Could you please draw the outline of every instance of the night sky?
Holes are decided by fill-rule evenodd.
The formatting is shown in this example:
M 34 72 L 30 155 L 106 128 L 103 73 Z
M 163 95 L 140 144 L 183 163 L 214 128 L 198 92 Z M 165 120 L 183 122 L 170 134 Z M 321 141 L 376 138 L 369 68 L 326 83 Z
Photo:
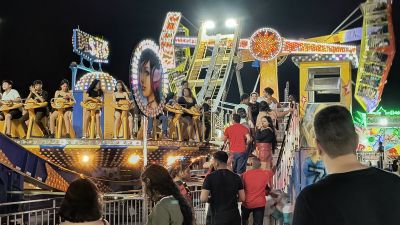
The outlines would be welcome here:
M 96 0 L 43 1 L 2 1 L 0 8 L 0 80 L 7 79 L 13 79 L 16 88 L 24 96 L 28 94 L 28 86 L 36 79 L 44 80 L 44 88 L 53 94 L 62 78 L 71 78 L 69 66 L 72 61 L 79 61 L 79 57 L 72 52 L 72 29 L 78 26 L 85 32 L 102 37 L 109 41 L 110 49 L 109 64 L 103 65 L 103 70 L 116 78 L 128 82 L 130 56 L 136 44 L 145 38 L 151 38 L 157 41 L 162 27 L 165 16 L 168 11 L 179 11 L 198 28 L 201 20 L 212 19 L 216 22 L 216 31 L 227 32 L 223 27 L 226 18 L 238 18 L 242 25 L 242 37 L 248 37 L 259 27 L 273 27 L 284 37 L 300 39 L 330 34 L 363 0 L 274 0 L 225 0 L 214 0 L 148 1 L 120 0 L 116 1 Z M 399 101 L 400 93 L 398 89 L 400 81 L 400 57 L 397 53 L 383 94 L 381 104 L 386 108 L 395 108 L 400 110 Z M 288 59 L 279 69 L 280 86 L 283 94 L 283 88 L 286 81 L 291 81 L 291 93 L 298 96 L 298 68 Z M 247 63 L 242 71 L 242 76 L 245 92 L 251 92 L 258 73 L 257 69 Z M 399 53 L 400 31 L 400 1 L 394 1 L 394 22 L 397 48 Z M 227 100 L 234 102 L 238 101 L 239 95 L 237 89 L 236 79 L 233 80 Z M 194 27 L 183 21 L 190 28 L 192 35 L 197 36 L 197 32 Z M 361 19 L 351 27 L 361 26 Z M 357 15 L 361 14 L 360 10 Z

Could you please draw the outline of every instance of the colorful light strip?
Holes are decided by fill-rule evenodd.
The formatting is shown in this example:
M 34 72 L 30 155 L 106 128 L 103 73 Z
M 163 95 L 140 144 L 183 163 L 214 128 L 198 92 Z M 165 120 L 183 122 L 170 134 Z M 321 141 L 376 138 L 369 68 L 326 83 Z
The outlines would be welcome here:
M 282 54 L 356 54 L 356 46 L 344 45 L 335 44 L 331 44 L 312 42 L 305 41 L 291 40 L 285 39 L 284 42 L 284 46 L 282 50 Z
M 112 91 L 115 89 L 116 83 L 116 79 L 107 73 L 101 72 L 95 72 L 91 73 L 88 73 L 82 76 L 76 84 L 75 86 L 75 90 L 80 91 L 86 91 L 94 79 L 96 79 L 100 80 L 102 90 L 105 91 Z
M 358 67 L 358 58 L 356 54 L 317 54 L 313 55 L 306 55 L 292 56 L 292 61 L 294 62 L 296 66 L 299 66 L 299 63 L 302 62 L 324 61 L 351 61 L 353 67 L 356 68 Z

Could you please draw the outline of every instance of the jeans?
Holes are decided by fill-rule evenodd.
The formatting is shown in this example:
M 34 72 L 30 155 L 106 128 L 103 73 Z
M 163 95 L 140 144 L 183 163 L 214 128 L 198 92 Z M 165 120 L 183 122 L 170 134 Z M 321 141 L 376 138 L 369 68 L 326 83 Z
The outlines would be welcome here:
M 241 206 L 242 216 L 242 225 L 248 225 L 248 221 L 251 211 L 253 214 L 253 225 L 263 225 L 265 207 L 254 208 L 250 209 L 246 208 L 243 206 Z
M 244 152 L 239 153 L 235 152 L 233 154 L 233 163 L 232 168 L 233 166 L 233 172 L 239 174 L 241 174 L 245 172 L 246 171 L 247 161 L 248 155 L 246 151 Z
M 161 121 L 162 125 L 162 130 L 164 134 L 167 134 L 167 116 L 165 115 L 160 115 L 156 117 L 157 119 Z M 149 133 L 153 131 L 153 118 L 149 118 L 148 123 L 148 128 L 147 132 Z

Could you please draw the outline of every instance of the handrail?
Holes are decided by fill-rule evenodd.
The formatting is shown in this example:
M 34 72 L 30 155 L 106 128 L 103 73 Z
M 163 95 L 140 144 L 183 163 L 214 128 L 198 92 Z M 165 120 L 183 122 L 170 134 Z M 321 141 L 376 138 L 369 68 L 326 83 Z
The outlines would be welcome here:
M 281 147 L 279 151 L 278 158 L 276 163 L 276 167 L 279 167 L 280 165 L 284 150 L 285 145 L 284 144 L 285 140 L 286 141 L 287 136 L 287 132 L 290 126 L 291 120 L 292 122 L 292 116 L 294 115 L 290 114 L 288 122 L 289 121 L 286 125 L 284 137 L 283 138 Z
M 30 200 L 22 201 L 12 202 L 0 203 L 0 206 L 7 206 L 19 204 L 27 204 L 41 202 L 50 201 L 58 199 L 63 199 L 60 197 L 58 198 L 48 198 L 44 199 Z

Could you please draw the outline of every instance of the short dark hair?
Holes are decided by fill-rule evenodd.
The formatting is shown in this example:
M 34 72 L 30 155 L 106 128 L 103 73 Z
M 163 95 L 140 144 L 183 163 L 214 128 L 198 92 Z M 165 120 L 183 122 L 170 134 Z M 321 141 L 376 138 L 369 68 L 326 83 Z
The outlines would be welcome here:
M 89 179 L 83 178 L 79 178 L 71 183 L 68 188 L 59 210 L 59 215 L 62 221 L 67 221 L 75 223 L 85 222 L 96 221 L 102 218 L 102 206 L 100 198 L 100 194 L 98 189 L 96 185 Z
M 241 118 L 239 114 L 235 113 L 234 113 L 232 117 L 233 121 L 236 123 L 240 123 Z
M 181 83 L 182 86 L 187 83 L 189 82 L 185 80 L 184 79 Z
M 4 83 L 8 83 L 9 85 L 13 85 L 13 82 L 10 80 L 4 80 L 3 79 L 2 84 Z
M 354 153 L 357 147 L 358 143 L 358 138 L 351 115 L 348 109 L 342 106 L 337 105 L 326 107 L 316 114 L 314 121 L 314 128 L 317 141 L 321 146 L 329 157 L 334 158 L 343 155 Z
M 240 101 L 242 101 L 249 98 L 250 96 L 246 93 L 242 94 L 240 97 Z
M 272 88 L 268 87 L 267 86 L 264 90 L 267 94 L 272 95 L 274 94 L 274 90 Z
M 259 111 L 270 111 L 270 108 L 267 102 L 265 101 L 261 101 L 259 107 Z
M 226 152 L 222 151 L 215 151 L 217 152 L 213 153 L 213 158 L 218 161 L 222 163 L 225 163 L 226 164 L 228 160 L 228 154 Z
M 212 98 L 210 97 L 206 97 L 205 100 L 206 101 L 210 100 Z
M 37 85 L 38 84 L 43 85 L 43 82 L 40 80 L 35 80 L 33 83 L 33 85 Z

